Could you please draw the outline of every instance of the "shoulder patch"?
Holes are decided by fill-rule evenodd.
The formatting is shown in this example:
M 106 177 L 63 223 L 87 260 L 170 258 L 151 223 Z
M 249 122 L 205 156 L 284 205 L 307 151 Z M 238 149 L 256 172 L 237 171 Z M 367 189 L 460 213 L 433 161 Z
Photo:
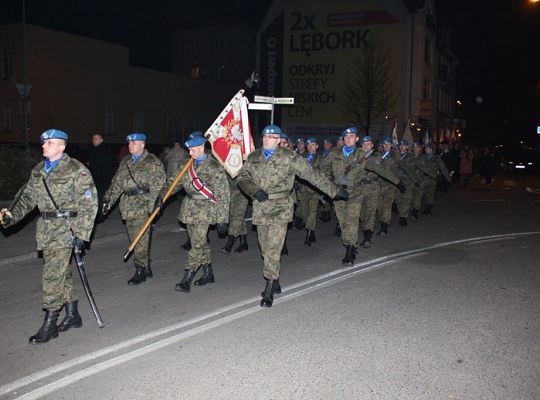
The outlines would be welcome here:
M 91 189 L 87 189 L 84 193 L 84 197 L 88 199 L 92 197 L 92 191 Z
M 81 176 L 85 177 L 88 176 L 88 172 L 86 171 L 82 171 L 81 174 Z

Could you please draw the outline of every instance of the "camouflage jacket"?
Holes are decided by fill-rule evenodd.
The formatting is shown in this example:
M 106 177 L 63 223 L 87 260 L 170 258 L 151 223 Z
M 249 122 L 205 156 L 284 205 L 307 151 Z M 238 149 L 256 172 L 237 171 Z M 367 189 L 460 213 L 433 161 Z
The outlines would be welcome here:
M 364 180 L 368 180 L 370 182 L 382 183 L 383 182 L 396 185 L 400 182 L 399 178 L 393 171 L 389 169 L 387 163 L 383 163 L 382 155 L 376 151 L 374 151 L 368 155 L 366 153 L 366 164 L 365 168 L 366 170 Z
M 334 184 L 319 171 L 313 169 L 305 159 L 288 149 L 278 147 L 270 158 L 266 160 L 261 149 L 255 151 L 251 153 L 240 171 L 237 180 L 242 191 L 253 198 L 254 193 L 261 189 L 268 193 L 270 198 L 263 202 L 253 200 L 253 223 L 257 225 L 282 224 L 292 221 L 294 198 L 292 192 L 295 175 L 309 182 L 333 198 L 336 194 L 338 189 Z
M 176 193 L 183 188 L 186 192 L 186 196 L 182 202 L 180 211 L 178 217 L 179 220 L 186 224 L 197 224 L 202 223 L 206 224 L 227 223 L 229 216 L 230 194 L 229 182 L 225 171 L 216 159 L 212 156 L 207 154 L 207 158 L 198 165 L 193 161 L 194 170 L 197 176 L 208 189 L 211 190 L 217 199 L 217 203 L 213 203 L 202 196 L 192 183 L 188 170 L 182 177 L 179 182 L 174 188 L 171 194 Z M 174 174 L 167 179 L 167 183 L 162 190 L 163 195 L 172 184 L 177 174 Z M 180 167 L 181 170 L 191 158 L 187 158 Z
M 320 196 L 320 191 L 313 187 L 312 185 L 304 183 L 301 182 L 301 184 L 299 190 L 304 191 L 306 196 L 312 197 L 316 197 Z M 309 162 L 307 158 L 307 154 L 306 153 L 305 159 L 314 170 L 320 171 L 320 169 L 322 161 L 322 156 L 320 153 L 316 153 L 315 156 L 311 162 Z
M 385 168 L 390 172 L 396 176 L 401 182 L 401 177 L 400 177 L 398 168 L 396 160 L 392 157 L 392 152 L 390 151 L 388 155 L 384 158 L 384 154 L 381 154 L 381 163 L 383 166 Z M 391 187 L 395 188 L 395 187 L 392 183 L 385 179 L 380 180 L 381 187 Z
M 169 151 L 165 159 L 166 161 L 166 173 L 168 177 L 177 173 L 180 165 L 184 163 L 184 162 L 188 156 L 186 151 L 180 147 L 172 147 Z
M 337 185 L 347 186 L 351 199 L 358 198 L 362 195 L 362 181 L 366 178 L 378 176 L 382 177 L 395 184 L 399 183 L 399 178 L 390 172 L 381 164 L 380 159 L 372 156 L 365 158 L 366 154 L 361 148 L 356 148 L 349 157 L 345 156 L 341 147 L 332 148 L 328 156 L 322 164 L 322 168 L 323 172 L 332 178 Z
M 396 163 L 397 167 L 397 175 L 400 179 L 401 183 L 407 187 L 410 188 L 418 184 L 418 178 L 415 172 L 414 161 L 412 156 L 410 153 L 406 153 L 402 156 L 399 152 L 394 152 L 393 157 Z
M 118 169 L 107 191 L 104 196 L 104 201 L 112 205 L 120 198 L 120 211 L 123 219 L 143 218 L 147 218 L 153 209 L 157 196 L 165 181 L 165 173 L 164 168 L 161 162 L 157 157 L 145 150 L 144 151 L 142 157 L 133 165 L 130 153 L 122 159 Z M 147 193 L 132 195 L 129 191 L 136 191 L 141 190 Z
M 419 155 L 412 154 L 412 158 L 414 162 L 415 171 L 415 175 L 419 184 L 425 184 L 429 178 L 436 179 L 437 175 L 428 165 L 427 159 L 426 159 L 424 153 L 417 154 Z
M 445 164 L 440 156 L 434 153 L 430 159 L 426 154 L 425 158 L 425 162 L 426 168 L 429 172 L 426 178 L 426 182 L 432 183 L 436 183 L 438 177 L 439 171 L 444 177 L 448 181 L 450 181 L 450 175 L 448 170 Z
M 72 236 L 74 235 L 89 242 L 93 228 L 98 206 L 97 193 L 92 177 L 89 171 L 83 164 L 64 153 L 58 164 L 47 175 L 44 170 L 44 161 L 37 164 L 31 172 L 30 179 L 18 192 L 9 208 L 14 218 L 13 223 L 18 222 L 37 206 L 40 212 L 53 212 L 57 210 L 46 189 L 43 179 L 45 180 L 55 202 L 61 211 L 71 211 L 77 213 L 76 217 L 64 218 L 50 218 L 44 219 L 40 216 L 37 222 L 36 231 L 37 250 L 41 250 L 50 247 L 66 248 L 72 246 Z

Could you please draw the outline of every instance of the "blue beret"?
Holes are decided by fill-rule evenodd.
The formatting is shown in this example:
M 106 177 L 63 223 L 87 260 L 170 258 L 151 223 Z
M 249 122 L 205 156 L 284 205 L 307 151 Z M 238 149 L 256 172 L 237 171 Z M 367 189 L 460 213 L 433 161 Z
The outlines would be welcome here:
M 305 142 L 306 145 L 310 143 L 317 143 L 317 139 L 315 137 L 312 137 L 308 138 Z
M 287 140 L 289 139 L 287 134 L 285 132 L 281 132 L 280 137 L 282 139 L 287 139 Z
M 343 137 L 348 134 L 353 134 L 358 135 L 358 129 L 355 127 L 351 127 L 347 128 L 343 131 L 341 136 Z
M 40 135 L 40 139 L 42 142 L 48 139 L 62 139 L 67 141 L 68 139 L 68 134 L 65 132 L 60 130 L 54 129 L 48 129 Z
M 185 146 L 188 148 L 200 146 L 205 144 L 207 140 L 204 136 L 196 136 L 191 138 L 190 138 L 185 142 Z
M 188 137 L 188 139 L 191 139 L 197 137 L 202 137 L 204 136 L 203 132 L 199 131 L 193 131 Z
M 297 144 L 301 142 L 305 142 L 303 138 L 297 138 L 295 142 Z
M 408 146 L 410 145 L 408 141 L 404 139 L 402 139 L 399 143 L 400 145 L 404 145 Z
M 386 143 L 391 144 L 393 142 L 391 137 L 389 136 L 384 136 L 382 142 L 384 144 L 388 144 Z
M 146 141 L 146 134 L 142 133 L 133 133 L 131 134 L 126 136 L 126 141 Z
M 281 134 L 282 132 L 279 126 L 275 125 L 268 125 L 263 128 L 262 133 L 263 136 L 267 134 Z
M 371 136 L 367 135 L 362 139 L 362 142 L 373 142 L 373 138 Z
M 421 142 L 417 141 L 415 142 L 414 143 L 415 146 L 423 147 L 423 144 Z
M 430 142 L 430 143 L 425 144 L 425 147 L 428 148 L 434 148 L 434 144 Z
M 329 143 L 333 144 L 333 141 L 330 139 L 324 139 L 323 142 L 325 143 Z

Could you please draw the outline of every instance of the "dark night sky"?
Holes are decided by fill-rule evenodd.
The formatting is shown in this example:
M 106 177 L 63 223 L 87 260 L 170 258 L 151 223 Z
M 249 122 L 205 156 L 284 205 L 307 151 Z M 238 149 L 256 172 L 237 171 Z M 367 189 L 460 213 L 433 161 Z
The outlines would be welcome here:
M 439 26 L 449 26 L 454 33 L 452 47 L 459 60 L 457 83 L 458 98 L 463 101 L 462 117 L 467 119 L 468 126 L 467 135 L 479 136 L 486 141 L 489 136 L 534 142 L 540 135 L 535 135 L 535 128 L 540 121 L 540 3 L 532 4 L 527 0 L 509 0 L 498 2 L 483 0 L 436 0 L 436 14 Z M 258 26 L 272 0 L 237 0 L 233 1 L 213 0 L 185 1 L 175 0 L 131 1 L 98 0 L 88 1 L 66 0 L 27 0 L 27 22 L 126 45 L 131 48 L 131 63 L 152 68 L 168 69 L 169 34 L 179 29 L 220 24 L 225 22 L 242 21 Z M 2 6 L 3 22 L 21 21 L 21 0 Z M 483 98 L 482 104 L 474 100 L 479 96 Z

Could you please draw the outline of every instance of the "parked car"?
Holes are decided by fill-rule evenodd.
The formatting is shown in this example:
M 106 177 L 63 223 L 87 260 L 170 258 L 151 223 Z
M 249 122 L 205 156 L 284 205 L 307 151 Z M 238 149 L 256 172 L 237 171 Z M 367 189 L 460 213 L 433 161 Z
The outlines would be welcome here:
M 518 147 L 510 150 L 506 156 L 506 168 L 508 172 L 525 173 L 534 173 L 538 162 L 538 155 L 534 149 L 529 147 Z

